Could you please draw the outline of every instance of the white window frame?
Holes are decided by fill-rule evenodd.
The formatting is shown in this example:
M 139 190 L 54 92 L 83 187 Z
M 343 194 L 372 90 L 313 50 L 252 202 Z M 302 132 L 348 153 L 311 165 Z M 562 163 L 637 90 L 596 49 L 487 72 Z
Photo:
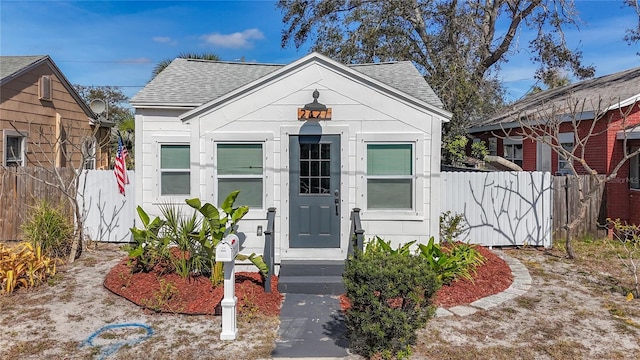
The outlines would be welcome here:
M 575 140 L 573 132 L 566 132 L 564 133 L 559 133 L 558 138 L 559 146 L 560 146 L 566 149 L 564 146 L 570 144 L 571 150 L 575 145 Z M 569 164 L 570 161 L 573 162 L 573 159 L 570 160 L 564 157 L 560 154 L 558 154 L 558 169 L 557 173 L 562 175 L 573 174 L 571 167 L 567 167 L 566 169 L 562 170 L 564 164 Z
M 190 165 L 191 161 L 191 152 L 193 149 L 189 141 L 157 141 L 157 184 L 156 188 L 158 201 L 169 202 L 179 199 L 178 203 L 184 203 L 185 196 L 190 197 L 193 190 L 192 181 L 191 177 L 193 176 Z M 190 155 L 189 160 L 189 166 L 183 169 L 163 169 L 161 156 L 162 152 L 162 146 L 173 146 L 171 145 L 184 146 L 189 146 Z M 183 173 L 187 171 L 190 175 L 189 190 L 188 194 L 162 194 L 162 173 Z
M 634 191 L 640 191 L 640 155 L 636 155 L 629 160 L 630 171 L 629 172 L 629 188 Z M 635 151 L 639 148 L 635 147 L 629 150 L 629 152 Z
M 424 133 L 397 133 L 381 134 L 361 133 L 356 135 L 357 141 L 357 150 L 356 173 L 360 174 L 357 179 L 356 207 L 361 208 L 361 220 L 424 220 L 425 212 L 425 201 L 424 194 L 430 184 L 426 184 L 425 167 L 424 154 L 425 142 Z M 413 169 L 412 180 L 412 209 L 368 209 L 367 166 L 367 144 L 412 144 Z
M 215 141 L 214 144 L 215 173 L 214 196 L 216 200 L 216 204 L 221 204 L 224 200 L 218 190 L 220 179 L 260 179 L 262 184 L 262 196 L 261 207 L 250 206 L 250 209 L 262 210 L 266 210 L 265 204 L 266 200 L 265 196 L 266 190 L 265 183 L 266 185 L 266 169 L 265 152 L 266 147 L 264 141 L 232 141 Z M 217 160 L 218 156 L 218 144 L 235 145 L 260 145 L 262 152 L 262 175 L 224 175 L 218 174 Z M 223 194 L 224 198 L 229 194 Z
M 16 163 L 20 167 L 26 166 L 26 147 L 27 143 L 26 139 L 28 138 L 28 132 L 23 132 L 12 130 L 3 130 L 3 142 L 4 146 L 3 151 L 3 166 L 9 167 L 8 162 L 9 164 L 7 153 L 7 138 L 20 138 L 20 159 L 17 161 L 11 161 L 11 163 Z
M 517 160 L 520 162 L 519 166 L 522 167 L 523 165 L 524 150 L 523 145 L 523 140 L 522 136 L 513 136 L 515 137 L 510 137 L 503 139 L 503 158 L 512 162 L 518 164 Z M 522 147 L 522 151 L 519 157 L 515 156 L 515 150 L 517 145 L 519 145 Z M 514 156 L 510 157 L 507 156 L 507 147 L 513 147 L 512 153 Z
M 218 199 L 217 163 L 217 148 L 216 144 L 221 142 L 228 143 L 263 143 L 263 174 L 265 178 L 263 182 L 263 208 L 250 207 L 248 213 L 244 216 L 243 220 L 264 220 L 266 208 L 279 206 L 278 200 L 275 195 L 274 172 L 275 165 L 274 159 L 281 156 L 279 152 L 274 151 L 274 134 L 271 132 L 254 132 L 217 131 L 204 134 L 205 143 L 203 147 L 204 153 L 196 154 L 204 165 L 204 171 L 201 171 L 199 184 L 199 189 L 201 196 L 213 204 L 217 204 L 225 199 Z

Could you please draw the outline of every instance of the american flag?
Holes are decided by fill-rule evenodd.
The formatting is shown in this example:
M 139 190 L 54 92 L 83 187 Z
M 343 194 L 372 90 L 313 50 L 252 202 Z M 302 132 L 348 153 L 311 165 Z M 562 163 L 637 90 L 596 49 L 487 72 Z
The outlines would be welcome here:
M 125 193 L 125 189 L 124 185 L 129 183 L 126 171 L 126 157 L 128 156 L 128 152 L 122 141 L 122 137 L 118 136 L 118 146 L 114 168 L 114 171 L 116 178 L 119 191 L 123 196 Z

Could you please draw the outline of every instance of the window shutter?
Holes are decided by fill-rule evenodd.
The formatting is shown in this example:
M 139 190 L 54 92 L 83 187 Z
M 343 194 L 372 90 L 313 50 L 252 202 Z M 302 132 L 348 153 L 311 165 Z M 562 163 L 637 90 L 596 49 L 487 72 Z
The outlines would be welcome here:
M 44 100 L 51 101 L 52 99 L 52 92 L 51 77 L 46 75 L 44 75 L 40 77 L 39 84 L 39 99 Z

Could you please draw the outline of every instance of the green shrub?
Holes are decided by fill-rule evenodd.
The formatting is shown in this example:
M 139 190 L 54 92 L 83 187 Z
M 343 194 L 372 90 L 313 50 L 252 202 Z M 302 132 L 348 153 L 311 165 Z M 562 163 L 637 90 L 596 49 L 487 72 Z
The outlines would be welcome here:
M 167 221 L 156 216 L 152 221 L 148 214 L 138 205 L 137 212 L 144 228 L 131 228 L 132 235 L 134 243 L 125 247 L 129 257 L 131 258 L 134 272 L 142 271 L 143 272 L 149 272 L 155 265 L 168 259 L 168 250 L 169 242 L 168 238 L 161 236 L 160 231 Z
M 464 216 L 458 213 L 453 213 L 453 215 L 451 211 L 446 211 L 440 215 L 439 222 L 439 229 L 440 241 L 443 243 L 450 243 L 456 241 L 459 236 L 464 232 L 465 223 Z
M 46 256 L 56 258 L 63 258 L 67 257 L 70 251 L 73 239 L 74 231 L 74 227 L 70 219 L 64 212 L 61 207 L 56 207 L 52 205 L 46 200 L 41 200 L 38 204 L 32 207 L 30 211 L 27 219 L 20 227 L 25 239 L 31 243 L 34 248 L 40 247 Z
M 410 346 L 416 342 L 416 330 L 423 326 L 433 314 L 433 307 L 430 306 L 432 297 L 438 289 L 438 283 L 435 274 L 422 258 L 400 251 L 389 251 L 383 246 L 368 248 L 372 251 L 358 253 L 347 261 L 343 277 L 348 299 L 351 304 L 345 318 L 351 348 L 356 352 L 367 357 L 380 356 L 385 359 L 398 358 L 406 358 L 410 353 Z
M 419 244 L 418 246 L 420 255 L 429 265 L 436 274 L 439 281 L 443 284 L 448 284 L 458 278 L 464 278 L 472 281 L 476 267 L 484 263 L 485 259 L 477 250 L 474 245 L 463 243 L 451 243 L 449 251 L 445 251 L 440 244 L 434 242 L 434 238 L 432 236 L 427 244 Z
M 219 209 L 209 203 L 202 203 L 199 198 L 188 199 L 184 202 L 194 211 L 190 216 L 185 216 L 180 209 L 174 205 L 163 205 L 160 209 L 164 218 L 157 217 L 152 221 L 142 208 L 138 206 L 138 213 L 144 227 L 140 229 L 136 228 L 131 229 L 135 243 L 128 247 L 129 255 L 133 259 L 134 270 L 149 271 L 158 263 L 164 261 L 170 261 L 178 274 L 183 277 L 194 275 L 202 275 L 209 276 L 214 286 L 223 281 L 223 264 L 215 261 L 215 248 L 224 236 L 235 232 L 238 223 L 249 210 L 248 206 L 232 207 L 240 191 L 235 191 L 229 194 Z M 267 275 L 269 270 L 261 255 L 252 254 L 248 255 L 238 254 L 236 259 L 241 261 L 249 260 L 257 267 L 263 276 Z M 174 252 L 169 251 L 170 246 L 176 247 L 178 251 Z

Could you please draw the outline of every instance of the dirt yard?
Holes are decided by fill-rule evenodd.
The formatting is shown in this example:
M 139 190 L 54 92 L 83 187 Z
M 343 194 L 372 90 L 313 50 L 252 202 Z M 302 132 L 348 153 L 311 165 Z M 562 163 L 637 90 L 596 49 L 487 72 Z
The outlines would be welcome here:
M 255 314 L 242 316 L 238 321 L 239 339 L 231 342 L 219 341 L 220 317 L 150 313 L 108 291 L 102 285 L 106 273 L 125 256 L 117 246 L 99 243 L 96 249 L 86 250 L 79 261 L 63 270 L 49 285 L 0 297 L 0 359 L 165 359 L 188 358 L 219 359 L 267 359 L 274 346 L 278 325 L 278 318 L 266 318 Z M 564 259 L 561 250 L 547 251 L 532 249 L 506 250 L 508 255 L 520 260 L 532 274 L 533 286 L 526 294 L 503 304 L 498 308 L 465 317 L 434 318 L 421 332 L 412 359 L 640 359 L 640 300 L 626 301 L 622 289 L 631 285 L 629 277 L 606 247 L 584 243 L 577 248 L 580 259 L 571 261 Z

